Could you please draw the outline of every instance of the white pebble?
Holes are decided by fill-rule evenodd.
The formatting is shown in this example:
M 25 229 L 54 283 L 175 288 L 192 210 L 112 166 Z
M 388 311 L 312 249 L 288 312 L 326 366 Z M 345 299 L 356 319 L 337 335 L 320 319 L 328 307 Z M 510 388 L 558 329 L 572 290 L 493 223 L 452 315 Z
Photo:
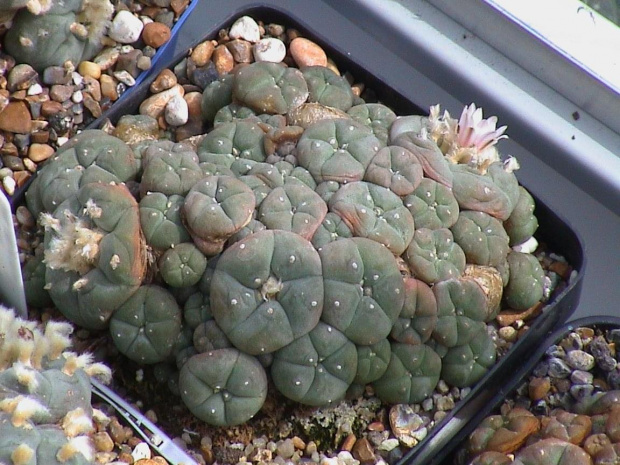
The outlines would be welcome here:
M 286 54 L 286 46 L 280 39 L 274 38 L 265 38 L 258 41 L 253 47 L 253 53 L 256 61 L 261 61 L 278 63 L 282 61 Z
M 40 84 L 36 83 L 29 87 L 27 91 L 27 95 L 31 96 L 38 95 L 42 93 L 42 87 Z
M 109 37 L 118 42 L 124 44 L 128 44 L 136 42 L 140 38 L 144 25 L 140 19 L 130 12 L 126 10 L 122 10 L 117 13 L 113 20 L 108 32 Z
M 115 78 L 126 85 L 131 87 L 131 86 L 135 85 L 135 79 L 129 72 L 125 70 L 120 70 L 122 71 L 115 71 L 113 74 Z
M 136 445 L 131 454 L 135 462 L 142 459 L 151 459 L 151 452 L 150 448 L 148 444 L 144 442 L 141 442 Z
M 229 33 L 229 37 L 232 39 L 243 39 L 253 43 L 258 42 L 260 38 L 260 34 L 259 27 L 255 20 L 248 16 L 243 16 L 236 21 L 231 27 Z
M 165 108 L 165 119 L 168 124 L 172 126 L 180 126 L 186 124 L 189 118 L 189 112 L 188 105 L 185 99 L 179 94 L 177 94 L 170 99 L 167 104 Z
M 7 177 L 2 178 L 2 184 L 5 191 L 8 195 L 12 195 L 15 193 L 16 183 L 16 182 L 13 177 L 9 176 L 5 176 Z

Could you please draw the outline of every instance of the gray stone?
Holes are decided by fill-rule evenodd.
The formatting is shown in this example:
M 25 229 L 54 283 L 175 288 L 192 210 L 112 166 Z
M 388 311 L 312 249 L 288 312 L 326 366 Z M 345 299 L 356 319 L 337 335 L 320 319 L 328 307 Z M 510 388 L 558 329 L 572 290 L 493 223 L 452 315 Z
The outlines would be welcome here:
M 576 385 L 583 384 L 592 384 L 594 375 L 588 371 L 576 370 L 571 373 L 570 379 L 572 383 Z
M 259 27 L 255 20 L 248 16 L 243 16 L 234 22 L 230 29 L 229 34 L 230 39 L 243 39 L 253 43 L 257 42 L 260 38 L 260 32 Z
M 574 350 L 567 353 L 565 360 L 568 365 L 574 369 L 579 370 L 588 371 L 595 367 L 595 362 L 594 357 L 590 354 L 582 350 Z
M 122 10 L 117 13 L 112 22 L 108 32 L 109 37 L 122 44 L 130 44 L 136 42 L 140 37 L 144 26 L 141 20 L 129 11 L 125 10 Z
M 548 375 L 553 378 L 557 378 L 561 379 L 569 376 L 572 370 L 562 359 L 555 357 L 549 358 L 549 364 Z

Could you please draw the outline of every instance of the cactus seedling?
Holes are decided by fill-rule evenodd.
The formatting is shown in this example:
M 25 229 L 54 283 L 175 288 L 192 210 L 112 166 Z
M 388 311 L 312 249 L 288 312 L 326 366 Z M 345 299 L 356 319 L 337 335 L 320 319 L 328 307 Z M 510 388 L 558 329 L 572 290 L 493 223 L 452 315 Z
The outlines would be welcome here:
M 468 263 L 487 266 L 500 266 L 504 264 L 509 250 L 509 238 L 500 221 L 484 212 L 467 210 L 459 212 L 459 217 L 456 223 L 451 228 L 455 241 L 459 244 L 465 253 Z
M 190 287 L 199 282 L 207 266 L 207 259 L 193 243 L 188 242 L 178 244 L 164 252 L 159 261 L 159 270 L 164 281 L 171 287 Z
M 416 345 L 393 343 L 389 365 L 384 375 L 372 384 L 376 393 L 383 401 L 394 404 L 403 403 L 407 404 L 420 402 L 431 395 L 439 380 L 442 363 L 440 356 L 425 344 Z
M 390 335 L 394 341 L 415 345 L 424 343 L 429 340 L 436 325 L 438 317 L 437 314 L 437 304 L 436 299 L 430 287 L 422 281 L 414 278 L 404 278 L 405 301 L 400 314 L 391 331 Z
M 267 379 L 265 371 L 256 358 L 232 348 L 225 348 L 191 356 L 181 369 L 179 380 L 179 387 L 182 399 L 195 416 L 214 426 L 238 425 L 245 422 L 254 416 L 261 408 L 266 398 L 267 392 Z
M 407 248 L 414 234 L 414 223 L 411 215 L 398 196 L 389 189 L 363 181 L 349 183 L 343 186 L 330 197 L 329 204 L 329 209 L 339 215 L 356 236 L 368 238 L 384 245 L 396 255 L 402 254 Z
M 465 268 L 466 260 L 462 248 L 454 241 L 453 236 L 449 229 L 443 228 L 433 230 L 419 227 L 415 232 L 414 236 L 406 251 L 404 256 L 414 276 L 428 284 L 432 284 L 436 282 L 461 276 Z
M 140 184 L 141 197 L 150 192 L 160 192 L 168 196 L 175 194 L 184 196 L 188 193 L 192 186 L 204 176 L 199 164 L 197 155 L 192 151 L 181 151 L 167 150 L 154 144 L 145 150 L 142 160 L 142 174 Z
M 483 377 L 490 368 L 494 365 L 496 358 L 496 351 L 494 342 L 487 333 L 486 327 L 482 327 L 478 333 L 472 337 L 468 343 L 450 348 L 442 358 L 442 365 L 441 378 L 449 384 L 453 386 L 461 387 L 470 386 Z
M 187 229 L 198 247 L 205 255 L 210 256 L 221 252 L 228 238 L 250 222 L 256 202 L 251 189 L 238 179 L 228 176 L 207 176 L 194 185 L 186 197 L 182 211 L 182 216 Z
M 181 311 L 172 295 L 164 288 L 154 285 L 144 285 L 139 288 L 114 314 L 110 322 L 110 333 L 117 348 L 127 357 L 140 363 L 150 364 L 159 362 L 164 360 L 169 356 L 181 330 Z
M 375 136 L 386 145 L 388 141 L 388 130 L 397 117 L 395 113 L 388 107 L 379 103 L 363 103 L 354 106 L 347 110 L 347 114 L 354 120 L 371 128 Z
M 318 249 L 328 243 L 336 240 L 340 238 L 347 238 L 353 235 L 350 229 L 341 217 L 337 214 L 333 212 L 328 212 L 318 229 L 315 232 L 312 238 L 312 244 Z
M 387 188 L 399 196 L 405 196 L 411 194 L 419 185 L 423 177 L 423 172 L 422 167 L 415 156 L 405 148 L 396 146 L 387 146 L 378 151 L 371 161 L 364 176 L 364 180 Z
M 276 352 L 271 367 L 271 375 L 277 389 L 289 398 L 304 404 L 315 406 L 329 405 L 336 402 L 344 397 L 348 388 L 356 375 L 357 363 L 357 352 L 354 344 L 341 332 L 327 324 L 320 321 L 314 329 Z
M 325 291 L 325 303 L 321 319 L 342 332 L 355 343 L 361 345 L 371 345 L 387 337 L 402 308 L 404 301 L 403 281 L 395 259 L 388 249 L 376 242 L 365 238 L 351 238 L 338 240 L 327 244 L 319 250 L 322 263 Z
M 516 204 L 509 218 L 503 224 L 506 231 L 510 239 L 510 246 L 521 244 L 533 236 L 538 227 L 538 220 L 534 214 L 535 204 L 534 200 L 530 193 L 523 187 L 519 185 L 519 196 Z
M 185 198 L 179 195 L 172 195 L 168 196 L 159 192 L 152 192 L 145 195 L 139 202 L 140 222 L 147 244 L 155 249 L 164 250 L 183 242 L 188 242 L 190 238 L 189 234 L 182 223 L 181 212 Z
M 322 66 L 310 66 L 300 69 L 307 84 L 309 93 L 308 102 L 315 102 L 329 107 L 336 108 L 345 112 L 352 107 L 354 96 L 350 85 L 345 78 L 338 75 L 329 68 Z
M 435 142 L 431 139 L 423 132 L 419 134 L 412 132 L 405 132 L 390 140 L 391 144 L 403 147 L 409 150 L 417 159 L 423 168 L 425 176 L 438 182 L 449 188 L 452 188 L 453 178 L 453 174 L 450 168 L 450 164 L 446 159 Z
M 528 446 L 516 454 L 514 461 L 515 465 L 588 465 L 592 464 L 592 457 L 580 447 L 565 441 L 554 438 L 547 438 Z
M 423 178 L 416 189 L 402 200 L 404 204 L 412 214 L 416 228 L 426 228 L 430 229 L 451 228 L 456 222 L 458 218 L 460 209 L 458 204 L 451 189 L 429 178 Z

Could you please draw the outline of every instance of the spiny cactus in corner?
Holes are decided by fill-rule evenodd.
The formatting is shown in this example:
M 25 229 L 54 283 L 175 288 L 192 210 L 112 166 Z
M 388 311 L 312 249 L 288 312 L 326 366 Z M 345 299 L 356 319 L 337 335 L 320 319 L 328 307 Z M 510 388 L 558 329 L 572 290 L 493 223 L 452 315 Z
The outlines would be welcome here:
M 78 355 L 67 350 L 71 343 L 70 338 L 73 328 L 69 323 L 50 321 L 43 328 L 36 322 L 22 319 L 16 316 L 13 310 L 0 306 L 0 435 L 0 463 L 24 464 L 92 464 L 95 457 L 93 441 L 89 434 L 94 431 L 93 416 L 104 414 L 92 409 L 90 377 L 95 377 L 104 382 L 109 382 L 111 375 L 109 368 L 99 363 L 94 363 L 91 354 Z
M 108 0 L 70 0 L 66 1 L 50 0 L 46 2 L 30 0 L 14 17 L 12 26 L 7 32 L 4 42 L 5 49 L 20 62 L 29 64 L 39 72 L 50 66 L 61 66 L 68 62 L 75 68 L 81 61 L 91 59 L 101 47 L 101 40 L 114 10 L 112 3 Z

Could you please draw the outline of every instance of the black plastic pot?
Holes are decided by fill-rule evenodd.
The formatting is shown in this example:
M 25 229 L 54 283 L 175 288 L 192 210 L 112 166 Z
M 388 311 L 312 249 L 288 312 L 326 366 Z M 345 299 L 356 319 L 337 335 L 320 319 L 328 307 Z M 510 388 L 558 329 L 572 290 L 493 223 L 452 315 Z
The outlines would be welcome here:
M 104 117 L 116 122 L 122 115 L 135 113 L 143 100 L 147 97 L 150 84 L 163 68 L 171 68 L 185 57 L 188 50 L 206 39 L 215 38 L 220 29 L 228 27 L 240 16 L 248 15 L 258 20 L 280 23 L 301 30 L 303 35 L 319 43 L 342 70 L 350 71 L 357 81 L 364 83 L 375 91 L 380 101 L 393 108 L 397 114 L 424 114 L 429 96 L 436 94 L 435 84 L 415 70 L 415 63 L 405 63 L 366 32 L 325 2 L 313 2 L 311 8 L 296 2 L 262 1 L 258 7 L 253 1 L 235 0 L 228 2 L 225 9 L 207 0 L 202 0 L 195 7 L 193 12 L 168 44 L 142 83 L 126 93 L 122 103 L 112 107 Z M 414 448 L 401 460 L 401 464 L 438 464 L 445 458 L 455 438 L 469 421 L 503 389 L 505 381 L 539 345 L 539 341 L 557 326 L 566 322 L 577 306 L 581 290 L 586 259 L 580 238 L 563 219 L 539 201 L 536 212 L 540 225 L 536 238 L 550 245 L 551 250 L 565 257 L 577 272 L 569 284 L 544 307 L 543 313 L 532 322 L 528 331 L 496 365 L 473 388 L 470 394 L 453 409 L 419 445 Z
M 230 26 L 234 20 L 245 14 L 266 22 L 277 22 L 300 30 L 302 34 L 320 44 L 341 69 L 351 72 L 357 81 L 363 82 L 376 93 L 380 101 L 393 108 L 397 114 L 424 114 L 429 105 L 439 103 L 445 106 L 447 102 L 437 101 L 436 96 L 446 94 L 435 83 L 416 70 L 417 63 L 404 61 L 327 1 L 306 2 L 269 0 L 258 3 L 246 0 L 229 0 L 224 7 L 219 1 L 196 0 L 193 10 L 155 60 L 151 69 L 141 82 L 129 91 L 99 119 L 90 127 L 97 127 L 106 119 L 116 122 L 122 115 L 136 113 L 140 104 L 148 94 L 148 87 L 162 69 L 172 67 L 185 57 L 189 49 L 208 38 L 214 38 L 220 29 Z M 539 317 L 531 322 L 529 330 L 471 391 L 432 431 L 425 439 L 401 460 L 402 464 L 438 464 L 446 455 L 455 438 L 480 410 L 501 392 L 506 380 L 539 345 L 540 340 L 556 327 L 566 321 L 577 307 L 582 285 L 586 261 L 582 242 L 576 233 L 562 218 L 539 201 L 536 212 L 540 226 L 536 236 L 539 241 L 547 243 L 552 251 L 566 257 L 576 273 L 567 286 L 555 295 Z M 452 98 L 449 105 L 455 106 Z
M 467 422 L 452 438 L 449 447 L 440 454 L 442 459 L 456 453 L 468 437 L 486 417 L 498 411 L 500 406 L 513 395 L 515 390 L 524 382 L 543 358 L 548 348 L 558 343 L 570 333 L 576 329 L 582 327 L 605 330 L 612 329 L 620 329 L 620 317 L 606 316 L 593 316 L 573 320 L 557 328 L 543 340 L 533 352 L 518 366 L 512 374 L 508 376 L 494 395 L 476 411 L 472 415 Z M 445 463 L 453 463 L 452 459 Z M 437 463 L 435 460 L 428 463 Z

